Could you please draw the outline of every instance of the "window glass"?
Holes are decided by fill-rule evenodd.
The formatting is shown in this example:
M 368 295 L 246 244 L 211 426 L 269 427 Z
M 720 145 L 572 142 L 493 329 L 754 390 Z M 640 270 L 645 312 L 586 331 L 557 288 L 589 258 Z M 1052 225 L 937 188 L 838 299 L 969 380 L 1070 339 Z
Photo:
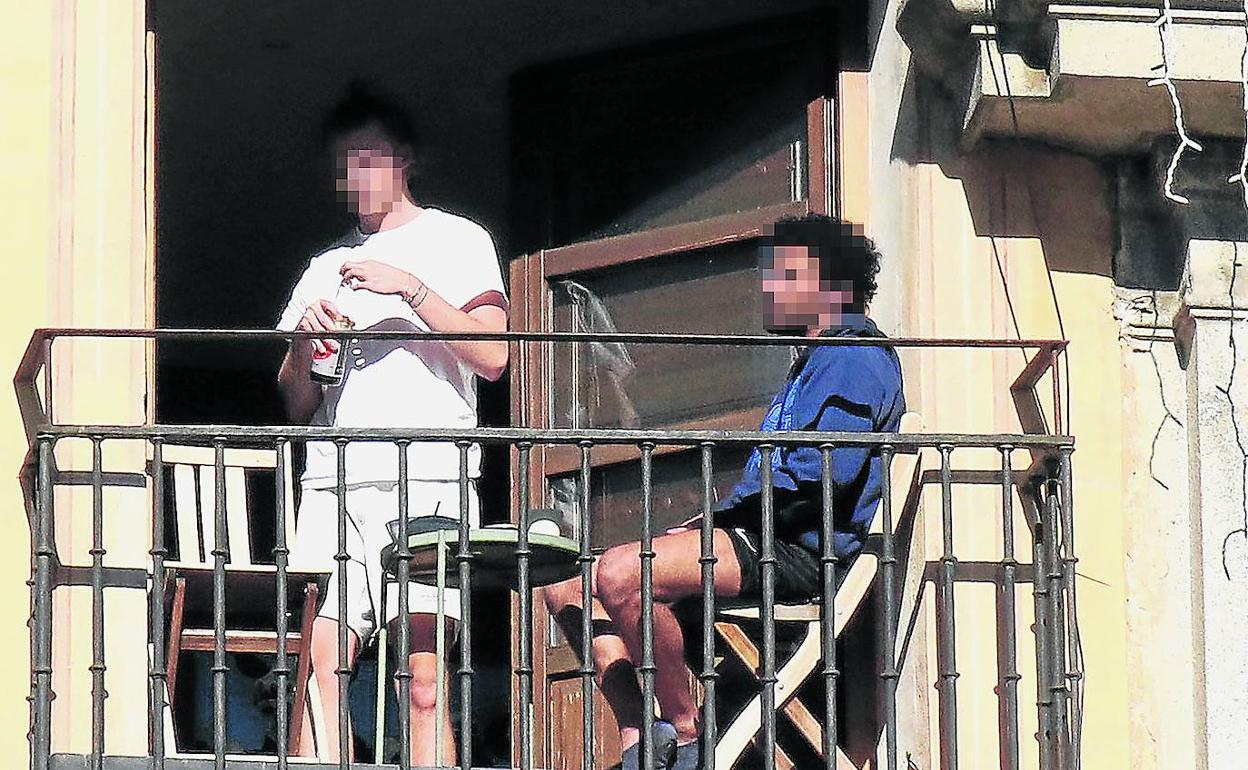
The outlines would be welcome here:
M 672 426 L 724 413 L 765 407 L 785 377 L 792 358 L 791 347 L 726 345 L 667 345 L 607 343 L 561 343 L 556 345 L 552 412 L 556 426 L 583 428 Z M 755 241 L 747 241 L 722 247 L 640 261 L 555 282 L 555 328 L 560 331 L 760 334 L 763 315 Z

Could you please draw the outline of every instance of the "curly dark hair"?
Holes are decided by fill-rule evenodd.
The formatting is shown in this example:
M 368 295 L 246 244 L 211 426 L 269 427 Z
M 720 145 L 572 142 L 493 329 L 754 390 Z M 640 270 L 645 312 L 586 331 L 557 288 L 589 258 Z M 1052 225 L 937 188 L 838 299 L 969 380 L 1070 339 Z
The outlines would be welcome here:
M 419 138 L 412 116 L 398 101 L 377 92 L 366 82 L 357 80 L 351 83 L 346 94 L 324 117 L 321 124 L 321 142 L 326 146 L 345 134 L 365 126 L 377 126 L 398 147 L 407 147 L 409 152 L 414 151 Z
M 851 281 L 854 289 L 854 303 L 850 312 L 861 312 L 874 297 L 878 287 L 876 279 L 880 269 L 881 256 L 871 239 L 864 235 L 861 226 L 821 214 L 808 214 L 803 216 L 784 217 L 776 222 L 771 232 L 763 236 L 760 245 L 763 249 L 779 246 L 806 246 L 818 260 L 821 281 Z

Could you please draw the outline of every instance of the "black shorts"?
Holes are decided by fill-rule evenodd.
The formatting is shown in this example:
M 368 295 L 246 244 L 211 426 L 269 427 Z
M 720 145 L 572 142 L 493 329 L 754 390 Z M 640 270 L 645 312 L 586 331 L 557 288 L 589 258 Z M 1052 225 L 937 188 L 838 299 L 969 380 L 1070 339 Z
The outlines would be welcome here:
M 820 564 L 820 557 L 799 544 L 775 538 L 774 542 L 775 564 L 775 597 L 777 601 L 793 603 L 807 601 L 822 596 L 823 587 Z M 740 568 L 741 580 L 740 598 L 750 600 L 760 600 L 762 595 L 761 564 L 761 533 L 742 527 L 731 527 L 724 530 L 729 536 Z M 835 584 L 840 585 L 848 566 L 839 560 L 835 566 Z

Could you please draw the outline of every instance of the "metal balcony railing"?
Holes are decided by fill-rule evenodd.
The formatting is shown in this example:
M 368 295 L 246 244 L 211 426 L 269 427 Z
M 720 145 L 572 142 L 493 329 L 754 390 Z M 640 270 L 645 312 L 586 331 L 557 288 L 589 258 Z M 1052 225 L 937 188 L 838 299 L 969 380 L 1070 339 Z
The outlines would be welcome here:
M 715 768 L 720 726 L 732 715 L 717 713 L 715 623 L 728 605 L 714 594 L 712 475 L 714 450 L 728 448 L 817 447 L 823 459 L 821 593 L 805 605 L 820 634 L 817 669 L 826 713 L 816 748 L 828 770 L 839 766 L 837 694 L 846 663 L 838 659 L 836 642 L 846 618 L 838 617 L 838 560 L 832 549 L 833 501 L 831 471 L 838 448 L 865 447 L 880 456 L 884 479 L 876 529 L 859 559 L 874 559 L 877 568 L 866 592 L 878 602 L 881 656 L 875 663 L 883 714 L 878 729 L 882 767 L 899 768 L 898 688 L 919 603 L 905 579 L 913 564 L 920 574 L 919 591 L 933 585 L 939 747 L 932 747 L 933 766 L 954 770 L 960 760 L 955 586 L 969 581 L 996 585 L 999 766 L 1011 770 L 1037 762 L 1042 770 L 1077 768 L 1082 675 L 1075 609 L 1074 513 L 1072 503 L 1072 438 L 1048 427 L 1035 387 L 1046 373 L 1052 378 L 1054 426 L 1061 427 L 1060 341 L 790 339 L 709 335 L 606 335 L 551 333 L 432 336 L 463 339 L 507 339 L 516 346 L 609 340 L 646 344 L 881 344 L 902 347 L 1012 347 L 1031 351 L 1011 391 L 1025 432 L 1016 434 L 767 432 L 742 430 L 561 429 L 522 427 L 435 430 L 208 425 L 78 425 L 53 422 L 45 405 L 52 380 L 52 341 L 66 337 L 118 337 L 132 339 L 270 338 L 314 335 L 216 331 L 46 330 L 36 333 L 15 382 L 31 445 L 26 475 L 33 553 L 30 767 L 35 768 L 196 768 L 317 766 L 373 767 L 358 763 L 306 765 L 289 756 L 292 670 L 289 649 L 289 538 L 283 490 L 291 480 L 286 448 L 316 439 L 335 443 L 338 460 L 337 493 L 346 492 L 345 453 L 348 442 L 392 443 L 399 461 L 398 492 L 400 511 L 394 570 L 398 585 L 408 584 L 416 556 L 408 549 L 406 445 L 436 441 L 456 446 L 460 460 L 460 510 L 448 572 L 462 589 L 458 668 L 450 674 L 460 689 L 459 735 L 474 735 L 472 590 L 488 579 L 473 548 L 468 512 L 468 453 L 474 445 L 509 447 L 513 455 L 517 538 L 513 548 L 519 648 L 511 671 L 518 699 L 513 755 L 519 768 L 534 768 L 534 545 L 528 533 L 534 506 L 530 478 L 533 449 L 549 446 L 574 446 L 580 455 L 575 563 L 586 601 L 595 560 L 590 517 L 591 453 L 600 446 L 632 447 L 640 464 L 640 566 L 643 639 L 639 672 L 644 703 L 654 703 L 652 462 L 656 454 L 676 448 L 699 452 L 702 484 L 701 563 L 703 654 L 699 671 L 704 767 Z M 226 741 L 227 576 L 232 562 L 227 519 L 226 452 L 237 447 L 262 448 L 275 456 L 274 563 L 277 699 L 275 756 L 262 760 L 228 755 Z M 178 443 L 212 447 L 213 489 L 209 501 L 214 545 L 211 550 L 213 751 L 198 757 L 180 755 L 167 742 L 167 640 L 165 451 Z M 134 760 L 109 751 L 105 706 L 105 587 L 135 587 L 147 592 L 149 659 L 146 672 L 148 755 Z M 65 585 L 91 586 L 91 751 L 66 754 L 53 745 L 53 689 L 54 591 Z M 795 696 L 778 677 L 776 626 L 794 611 L 775 597 L 774 509 L 769 463 L 763 463 L 761 598 L 754 610 L 761 629 L 757 749 L 766 770 L 777 768 L 777 712 Z M 106 567 L 104 494 L 113 484 L 149 489 L 151 557 L 141 568 Z M 1001 493 L 1001 552 L 996 561 L 961 560 L 954 545 L 956 485 L 993 485 Z M 56 494 L 59 485 L 90 486 L 91 563 L 64 563 L 56 542 Z M 1015 589 L 1031 586 L 1037 731 L 1034 744 L 1023 740 L 1019 684 L 1024 678 L 1015 628 L 1021 611 Z M 919 503 L 916 488 L 939 487 L 940 555 L 925 562 L 921 537 L 901 524 Z M 581 637 L 584 770 L 595 768 L 592 628 L 586 612 Z M 145 444 L 147 473 L 119 473 L 104 467 L 105 446 Z M 56 447 L 77 442 L 91 446 L 89 471 L 57 468 Z M 932 468 L 916 473 L 917 485 L 894 485 L 893 468 L 903 456 L 932 457 Z M 399 623 L 396 682 L 406 683 L 410 639 Z M 994 468 L 959 469 L 958 457 L 995 454 Z M 411 738 L 406 709 L 399 708 L 399 756 L 407 757 Z M 1016 542 L 1015 493 L 1023 503 L 1029 544 Z M 347 679 L 345 630 L 339 641 L 339 690 L 344 693 Z M 460 767 L 473 767 L 471 740 L 460 740 Z M 339 558 L 345 554 L 345 504 L 339 508 Z M 352 337 L 404 338 L 411 333 L 351 332 Z M 339 698 L 339 725 L 347 725 L 347 699 Z M 339 590 L 346 592 L 346 568 L 338 558 Z M 641 734 L 648 734 L 653 716 L 646 709 Z M 1027 469 L 1014 466 L 1019 452 L 1029 456 Z M 398 591 L 401 617 L 406 611 L 406 591 Z

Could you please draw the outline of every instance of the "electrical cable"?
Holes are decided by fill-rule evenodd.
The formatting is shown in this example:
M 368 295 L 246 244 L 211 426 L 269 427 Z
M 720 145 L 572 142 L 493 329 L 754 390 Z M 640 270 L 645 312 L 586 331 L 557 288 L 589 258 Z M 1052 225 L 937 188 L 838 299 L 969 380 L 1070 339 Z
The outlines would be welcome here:
M 1172 37 L 1173 29 L 1173 11 L 1170 0 L 1163 0 L 1163 4 L 1161 14 L 1155 23 L 1158 29 L 1162 55 L 1162 63 L 1153 69 L 1162 69 L 1162 76 L 1148 82 L 1148 86 L 1165 86 L 1171 101 L 1176 130 L 1179 140 L 1167 169 L 1163 192 L 1166 198 L 1182 204 L 1188 203 L 1190 199 L 1174 192 L 1173 188 L 1174 178 L 1179 163 L 1184 152 L 1189 149 L 1198 152 L 1203 151 L 1203 147 L 1188 136 L 1184 121 L 1182 107 L 1173 77 L 1174 54 Z

